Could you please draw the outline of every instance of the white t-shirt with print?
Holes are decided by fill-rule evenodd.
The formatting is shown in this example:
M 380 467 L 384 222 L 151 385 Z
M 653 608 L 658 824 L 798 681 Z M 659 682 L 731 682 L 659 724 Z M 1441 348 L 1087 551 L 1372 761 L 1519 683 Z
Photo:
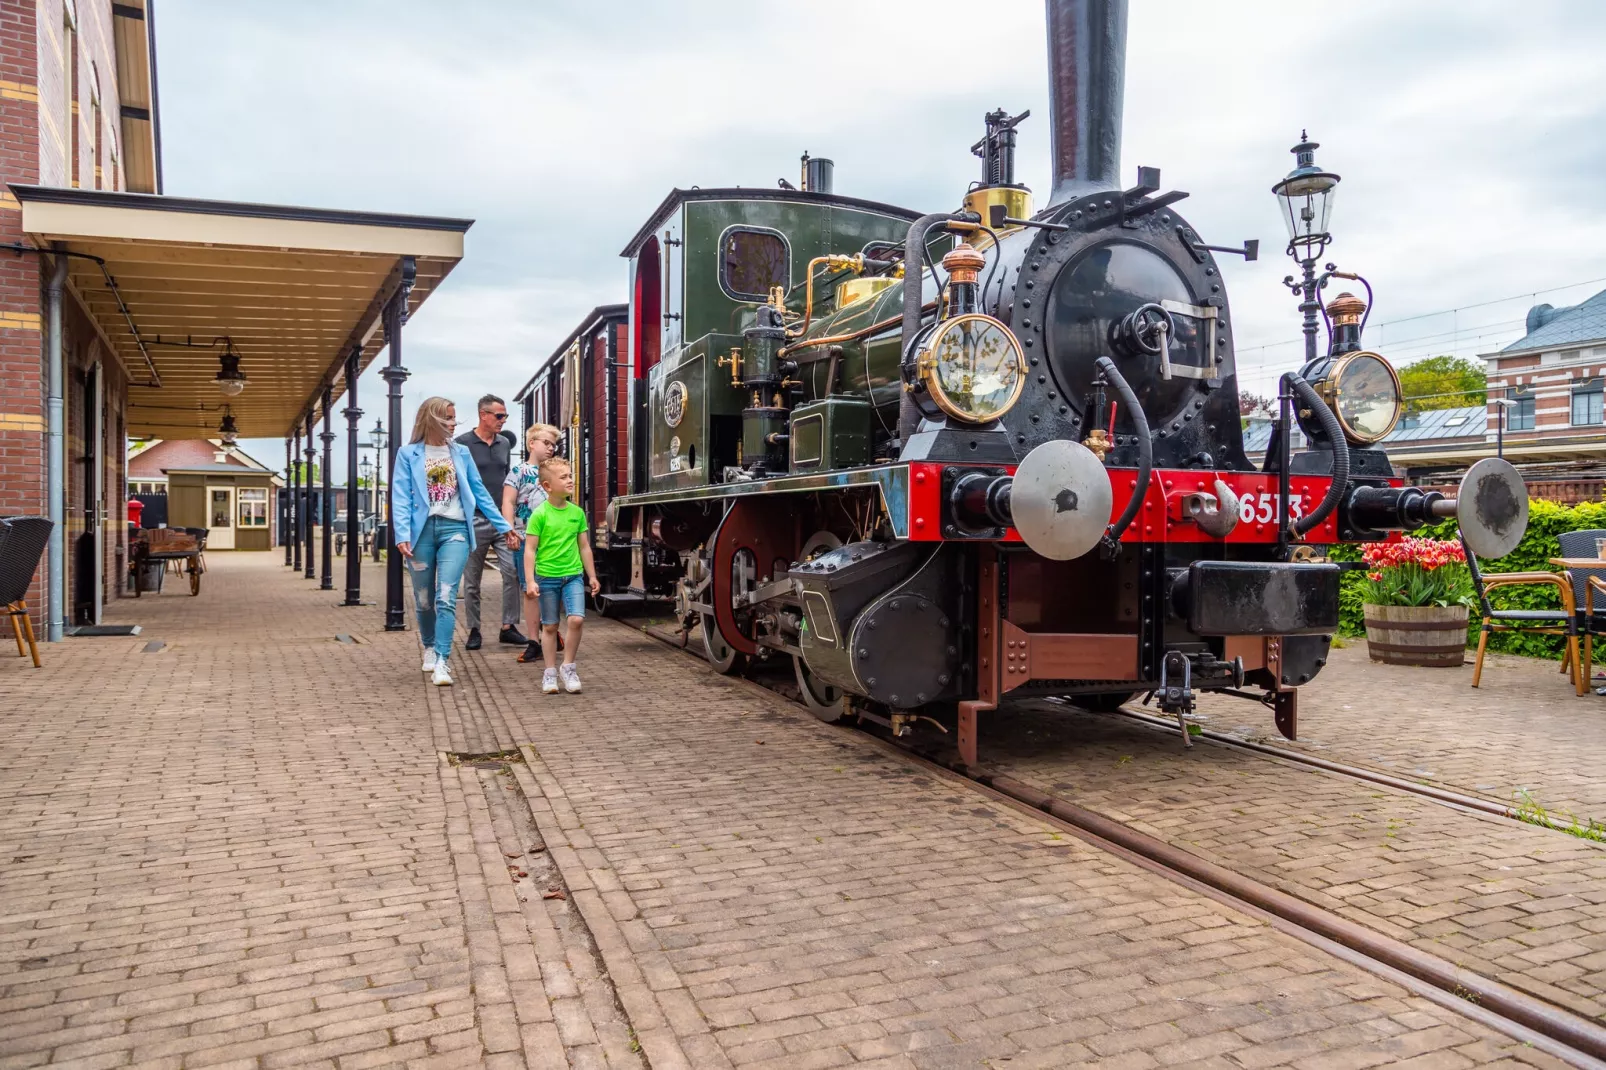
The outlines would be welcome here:
M 435 446 L 426 444 L 425 460 L 426 495 L 429 503 L 429 515 L 460 521 L 465 518 L 460 496 L 456 469 L 449 445 Z

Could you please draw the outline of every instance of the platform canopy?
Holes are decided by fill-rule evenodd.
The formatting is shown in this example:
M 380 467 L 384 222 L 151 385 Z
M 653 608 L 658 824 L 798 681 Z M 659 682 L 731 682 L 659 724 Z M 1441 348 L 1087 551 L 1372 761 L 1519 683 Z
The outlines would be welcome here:
M 319 403 L 326 384 L 341 392 L 348 353 L 360 346 L 359 371 L 370 363 L 385 343 L 380 318 L 411 265 L 416 272 L 408 299 L 408 314 L 415 312 L 462 257 L 471 220 L 214 201 L 121 192 L 11 185 L 22 206 L 23 228 L 35 246 L 78 254 L 69 258 L 68 284 L 130 376 L 126 431 L 131 437 L 216 438 L 223 405 L 228 403 L 241 437 L 284 437 Z M 226 338 L 248 382 L 239 394 L 225 397 L 216 381 L 225 347 Z

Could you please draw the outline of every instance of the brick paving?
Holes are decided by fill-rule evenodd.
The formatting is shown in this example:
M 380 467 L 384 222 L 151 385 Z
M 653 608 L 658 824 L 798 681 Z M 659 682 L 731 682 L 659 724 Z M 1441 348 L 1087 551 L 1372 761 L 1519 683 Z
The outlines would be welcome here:
M 75 640 L 49 648 L 41 671 L 1 659 L 0 870 L 0 1066 L 365 1066 L 369 1065 L 759 1067 L 1157 1066 L 1557 1065 L 1554 1060 L 1228 909 L 894 757 L 618 625 L 593 623 L 585 640 L 586 695 L 543 697 L 510 648 L 458 656 L 459 687 L 430 689 L 415 668 L 416 638 L 379 631 L 377 609 L 346 610 L 268 555 L 216 555 L 200 599 L 172 595 L 114 605 L 111 615 L 147 626 L 137 639 Z
M 1038 702 L 1021 702 L 983 726 L 980 756 L 985 766 L 1108 816 L 1473 970 L 1591 1017 L 1606 1017 L 1606 846 L 1513 820 L 1452 809 L 1414 795 L 1206 743 L 1185 752 L 1175 731 L 1161 732 L 1121 719 Z
M 415 666 L 416 637 L 382 632 L 377 608 L 337 609 L 338 596 L 290 573 L 277 554 L 213 554 L 200 598 L 172 593 L 113 604 L 107 616 L 145 626 L 138 638 L 73 639 L 45 649 L 43 670 L 0 657 L 0 858 L 8 863 L 0 873 L 0 1067 L 63 1063 L 79 1066 L 621 1066 L 641 1066 L 567 903 L 531 893 L 563 882 L 537 865 L 539 838 L 517 824 L 517 792 L 499 771 L 448 765 L 441 708 Z M 382 573 L 370 566 L 364 589 L 381 591 Z
M 584 638 L 585 695 L 541 696 L 531 669 L 494 654 L 469 659 L 491 730 L 535 741 L 528 767 L 552 809 L 537 814 L 556 853 L 561 836 L 595 887 L 594 905 L 615 922 L 630 964 L 615 984 L 654 1066 L 824 1067 L 854 1063 L 879 1067 L 1222 1066 L 1474 1065 L 1548 1059 L 1231 910 L 1082 844 L 1030 815 L 996 805 L 945 778 L 930 775 L 749 685 L 731 682 L 625 626 L 595 623 Z M 672 1033 L 685 1060 L 651 1044 Z
M 1370 662 L 1363 639 L 1334 650 L 1330 662 L 1312 684 L 1300 690 L 1300 742 L 1291 744 L 1274 731 L 1269 713 L 1234 698 L 1206 697 L 1199 706 L 1211 727 L 1342 762 L 1363 765 L 1412 780 L 1426 781 L 1510 803 L 1525 791 L 1544 808 L 1606 823 L 1606 698 L 1589 693 L 1580 698 L 1554 662 L 1508 655 L 1489 654 L 1480 688 L 1471 688 L 1471 663 L 1457 669 L 1423 669 Z

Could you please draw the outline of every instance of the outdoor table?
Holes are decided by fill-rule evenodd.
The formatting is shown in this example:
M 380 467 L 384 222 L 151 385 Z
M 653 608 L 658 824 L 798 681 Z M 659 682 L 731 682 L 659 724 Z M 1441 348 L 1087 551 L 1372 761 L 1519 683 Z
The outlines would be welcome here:
M 1606 559 L 1598 557 L 1578 558 L 1555 557 L 1547 560 L 1550 564 L 1567 571 L 1575 569 L 1592 570 L 1606 570 Z M 1585 601 L 1576 608 L 1575 615 L 1582 633 L 1588 646 L 1592 647 L 1593 629 L 1588 604 L 1592 599 L 1586 597 Z M 1591 576 L 1586 586 L 1606 592 L 1606 588 L 1596 587 L 1597 580 Z M 1606 688 L 1597 689 L 1597 694 L 1606 694 Z M 1593 657 L 1586 657 L 1585 665 L 1589 665 Z M 1592 679 L 1586 683 L 1594 684 L 1596 680 Z
M 1598 557 L 1580 558 L 1555 557 L 1548 559 L 1548 563 L 1569 572 L 1574 569 L 1593 570 L 1606 570 L 1606 560 Z M 1579 605 L 1575 611 L 1578 620 L 1582 623 L 1588 615 L 1587 603 Z

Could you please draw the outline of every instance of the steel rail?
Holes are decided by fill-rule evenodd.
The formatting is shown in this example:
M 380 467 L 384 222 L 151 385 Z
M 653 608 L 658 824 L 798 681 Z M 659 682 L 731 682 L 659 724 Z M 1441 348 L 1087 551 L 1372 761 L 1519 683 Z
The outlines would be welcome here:
M 1521 1040 L 1543 1039 L 1554 1054 L 1588 1066 L 1606 1066 L 1606 1026 L 1408 944 L 1256 880 L 1199 857 L 1113 819 L 1054 796 L 1008 776 L 974 773 L 920 753 L 906 745 L 868 733 L 867 737 L 909 760 L 955 777 L 990 794 L 995 793 L 1066 825 L 1095 846 L 1110 845 L 1116 854 L 1146 863 L 1145 868 L 1190 887 L 1211 891 L 1220 900 L 1287 923 L 1283 930 L 1332 952 L 1328 942 L 1350 953 L 1344 957 L 1356 964 L 1390 976 L 1403 975 L 1452 997 L 1441 1002 Z M 640 630 L 670 648 L 706 660 L 644 626 Z M 1373 773 L 1384 786 L 1422 789 L 1419 785 Z M 747 684 L 789 699 L 761 681 L 742 678 Z M 1122 709 L 1122 714 L 1144 722 L 1147 718 Z M 1331 771 L 1349 773 L 1348 767 L 1337 767 Z
M 1572 824 L 1543 814 L 1524 814 L 1515 807 L 1484 797 L 1421 783 L 1361 766 L 1351 766 L 1280 747 L 1239 738 L 1202 728 L 1192 736 L 1223 746 L 1243 750 L 1407 792 L 1453 807 L 1479 812 L 1565 832 L 1572 828 Z M 1146 712 L 1123 707 L 1113 712 L 1149 727 L 1173 734 L 1177 731 L 1174 721 L 1164 720 Z M 1046 699 L 1053 702 L 1076 708 L 1073 700 Z

